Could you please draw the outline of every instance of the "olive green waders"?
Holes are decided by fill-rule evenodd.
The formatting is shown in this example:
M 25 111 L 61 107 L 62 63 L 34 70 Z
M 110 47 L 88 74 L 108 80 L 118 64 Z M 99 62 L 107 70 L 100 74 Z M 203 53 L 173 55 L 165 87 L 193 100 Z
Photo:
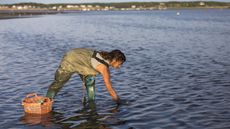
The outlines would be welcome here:
M 77 48 L 67 52 L 64 56 L 58 69 L 55 74 L 55 79 L 48 89 L 47 94 L 46 96 L 53 99 L 58 92 L 63 86 L 71 77 L 74 73 L 78 73 L 80 76 L 83 82 L 85 88 L 87 92 L 88 100 L 92 101 L 95 100 L 95 77 L 98 72 L 93 67 L 91 63 L 91 57 L 92 59 L 95 52 L 96 51 L 90 50 L 92 49 Z
M 54 82 L 51 84 L 47 92 L 46 96 L 53 99 L 59 91 L 64 85 L 71 77 L 73 73 L 65 71 L 63 68 L 59 67 L 60 68 L 56 71 L 55 78 Z M 81 78 L 83 82 L 84 89 L 86 89 L 87 94 L 87 98 L 88 98 L 86 101 L 85 95 L 83 99 L 84 104 L 87 100 L 90 101 L 94 101 L 95 99 L 95 76 L 91 75 L 84 76 L 84 75 L 79 74 L 79 75 Z

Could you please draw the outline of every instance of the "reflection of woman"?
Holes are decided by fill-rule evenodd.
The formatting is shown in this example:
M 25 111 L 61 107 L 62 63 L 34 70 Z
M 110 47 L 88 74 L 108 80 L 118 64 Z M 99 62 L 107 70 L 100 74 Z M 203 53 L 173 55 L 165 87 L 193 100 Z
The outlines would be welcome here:
M 120 66 L 126 61 L 126 58 L 124 54 L 119 50 L 114 50 L 110 52 L 102 51 L 100 51 L 100 52 L 89 49 L 80 48 L 76 48 L 76 49 L 71 50 L 65 54 L 58 69 L 57 70 L 55 75 L 55 79 L 48 89 L 47 94 L 46 96 L 53 99 L 57 93 L 63 86 L 71 77 L 74 73 L 78 73 L 80 76 L 83 82 L 87 92 L 87 96 L 89 101 L 94 101 L 95 99 L 95 78 L 98 73 L 102 74 L 105 84 L 106 87 L 111 96 L 114 101 L 119 102 L 119 98 L 116 92 L 113 88 L 110 79 L 109 65 L 116 69 L 121 67 Z
M 116 112 L 117 112 L 119 105 L 117 105 L 114 107 L 107 109 L 107 108 L 103 111 L 109 111 L 108 113 L 102 114 L 103 115 L 97 113 L 96 106 L 96 105 L 97 104 L 93 103 L 95 107 L 89 109 L 85 107 L 79 110 L 76 110 L 77 114 L 74 114 L 70 117 L 64 117 L 65 112 L 57 112 L 53 111 L 47 114 L 40 115 L 34 114 L 29 114 L 25 113 L 19 120 L 24 124 L 26 124 L 29 126 L 34 125 L 34 127 L 40 127 L 40 125 L 49 128 L 57 128 L 65 126 L 63 127 L 67 128 L 73 128 L 73 124 L 75 124 L 74 129 L 81 129 L 84 127 L 86 127 L 95 129 L 112 129 L 108 126 L 113 125 L 117 125 L 125 122 L 121 119 L 116 118 L 116 115 L 112 115 Z M 71 124 L 66 124 L 66 123 L 70 123 Z M 77 126 L 76 123 L 79 123 Z

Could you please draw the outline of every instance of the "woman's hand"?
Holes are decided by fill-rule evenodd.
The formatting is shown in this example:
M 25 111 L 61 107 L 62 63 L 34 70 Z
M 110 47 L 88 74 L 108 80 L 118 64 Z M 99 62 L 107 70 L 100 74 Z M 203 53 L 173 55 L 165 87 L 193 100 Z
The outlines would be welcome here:
M 119 105 L 120 105 L 121 101 L 119 97 L 120 96 L 118 96 L 115 102 Z

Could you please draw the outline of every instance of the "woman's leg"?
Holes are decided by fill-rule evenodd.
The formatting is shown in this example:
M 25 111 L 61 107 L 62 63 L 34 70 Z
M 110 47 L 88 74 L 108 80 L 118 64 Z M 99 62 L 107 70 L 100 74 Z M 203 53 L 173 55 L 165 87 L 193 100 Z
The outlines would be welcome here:
M 71 77 L 71 75 L 74 73 L 68 72 L 61 67 L 59 67 L 55 74 L 55 79 L 51 85 L 50 85 L 48 90 L 46 96 L 53 99 L 59 91 L 63 86 Z
M 94 101 L 95 99 L 95 76 L 89 75 L 84 76 L 86 75 L 80 75 L 81 78 L 83 82 L 83 84 L 85 87 L 87 93 L 87 97 L 89 101 Z

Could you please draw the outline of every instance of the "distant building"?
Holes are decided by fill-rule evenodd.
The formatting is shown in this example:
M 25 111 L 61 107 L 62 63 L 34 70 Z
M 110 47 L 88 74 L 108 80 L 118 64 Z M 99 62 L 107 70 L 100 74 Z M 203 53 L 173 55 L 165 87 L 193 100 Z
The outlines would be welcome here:
M 10 7 L 6 6 L 0 6 L 0 9 L 8 9 Z
M 116 7 L 110 6 L 109 9 L 111 10 L 115 8 Z
M 200 6 L 204 6 L 206 4 L 204 2 L 200 2 L 199 4 Z
M 104 10 L 109 10 L 109 6 L 105 6 Z
M 28 9 L 29 7 L 28 6 L 24 6 L 23 9 Z
M 24 7 L 20 6 L 15 7 L 19 10 L 24 9 L 22 8 Z
M 71 5 L 68 5 L 65 7 L 69 8 L 73 8 L 75 6 Z
M 86 5 L 80 5 L 81 8 L 86 8 Z
M 165 6 L 165 3 L 161 3 L 158 5 L 162 6 Z
M 166 6 L 165 3 L 160 3 L 158 7 L 159 10 L 164 10 L 168 8 Z
M 88 8 L 92 8 L 94 6 L 91 5 L 87 5 Z

